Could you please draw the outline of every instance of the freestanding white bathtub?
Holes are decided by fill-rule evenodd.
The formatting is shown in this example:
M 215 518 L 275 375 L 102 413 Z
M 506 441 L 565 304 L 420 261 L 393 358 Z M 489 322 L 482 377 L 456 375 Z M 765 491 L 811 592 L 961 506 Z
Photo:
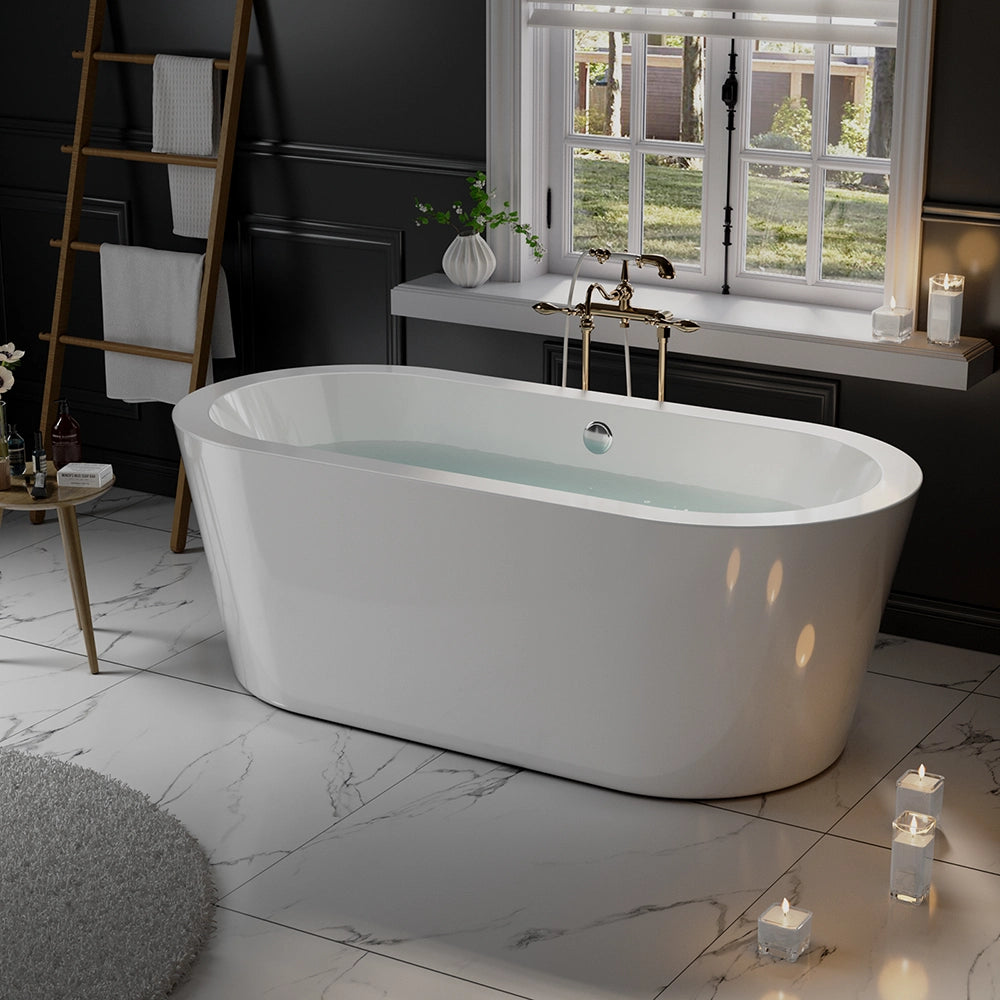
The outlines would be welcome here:
M 842 751 L 922 473 L 910 457 L 879 441 L 828 427 L 426 369 L 334 365 L 245 376 L 196 391 L 175 406 L 174 420 L 237 677 L 246 689 L 269 703 L 304 714 L 630 792 L 669 797 L 726 797 L 764 792 L 809 778 L 833 762 Z M 601 420 L 614 436 L 603 455 L 584 447 L 584 429 Z

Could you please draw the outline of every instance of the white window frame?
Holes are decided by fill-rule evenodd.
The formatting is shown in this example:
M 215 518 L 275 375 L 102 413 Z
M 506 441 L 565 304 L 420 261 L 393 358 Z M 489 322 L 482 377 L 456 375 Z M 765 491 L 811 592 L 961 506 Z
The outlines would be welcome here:
M 551 96 L 549 44 L 541 36 L 546 29 L 528 28 L 528 4 L 523 0 L 487 0 L 488 25 L 487 156 L 490 184 L 509 198 L 546 241 L 549 234 L 546 228 L 551 117 L 546 112 Z M 921 209 L 923 204 L 933 0 L 900 0 L 898 28 L 893 131 L 893 181 L 889 202 L 889 247 L 887 253 L 885 291 L 869 296 L 878 304 L 893 295 L 901 302 L 917 307 Z M 491 235 L 498 258 L 497 281 L 521 281 L 547 272 L 569 273 L 568 260 L 547 255 L 543 262 L 535 262 L 517 238 L 502 228 Z M 706 83 L 706 130 L 720 113 L 712 81 Z M 703 282 L 680 274 L 676 287 L 719 287 L 716 275 L 706 272 Z M 789 300 L 802 299 L 801 285 L 780 282 L 775 297 Z M 730 285 L 734 294 L 748 294 L 733 270 Z M 869 307 L 863 292 L 852 297 L 856 307 Z M 740 66 L 741 89 L 747 86 L 746 66 Z M 587 265 L 583 273 L 598 273 L 595 266 Z M 714 205 L 705 204 L 705 215 L 713 214 Z M 734 230 L 733 250 L 739 247 Z M 824 301 L 822 293 L 812 301 Z

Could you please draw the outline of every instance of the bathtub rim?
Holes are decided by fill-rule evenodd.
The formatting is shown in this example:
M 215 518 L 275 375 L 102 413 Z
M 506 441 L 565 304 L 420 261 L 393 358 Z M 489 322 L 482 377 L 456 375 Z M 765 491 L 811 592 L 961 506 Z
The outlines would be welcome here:
M 188 394 L 175 405 L 172 416 L 176 431 L 230 449 L 295 457 L 299 460 L 368 472 L 377 475 L 414 479 L 458 489 L 492 493 L 563 506 L 572 506 L 628 517 L 674 524 L 739 527 L 779 527 L 814 524 L 866 515 L 910 502 L 922 485 L 922 469 L 908 454 L 882 440 L 846 429 L 802 421 L 620 395 L 433 368 L 399 365 L 352 364 L 295 367 L 247 374 L 211 384 Z M 350 374 L 357 374 L 441 380 L 588 402 L 608 407 L 631 408 L 763 428 L 776 428 L 833 441 L 857 450 L 876 463 L 881 472 L 878 482 L 855 496 L 806 508 L 767 512 L 706 512 L 647 506 L 642 504 L 339 453 L 317 447 L 270 441 L 224 428 L 212 418 L 212 406 L 228 393 L 265 382 Z

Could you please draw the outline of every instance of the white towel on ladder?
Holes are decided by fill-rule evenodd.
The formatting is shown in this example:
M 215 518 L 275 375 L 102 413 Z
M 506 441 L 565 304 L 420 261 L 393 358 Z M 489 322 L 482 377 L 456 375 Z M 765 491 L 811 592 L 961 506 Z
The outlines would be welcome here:
M 211 59 L 157 54 L 153 66 L 153 151 L 215 157 L 218 150 L 220 79 Z M 208 168 L 170 164 L 168 170 L 174 234 L 207 239 L 216 172 Z
M 105 340 L 190 352 L 194 350 L 204 255 L 103 243 L 100 255 L 104 333 Z M 185 363 L 107 351 L 105 357 L 107 396 L 133 402 L 161 401 L 174 404 L 190 391 L 191 367 Z M 225 273 L 220 269 L 212 336 L 212 355 L 219 358 L 235 356 L 230 305 Z M 212 382 L 211 360 L 206 381 Z

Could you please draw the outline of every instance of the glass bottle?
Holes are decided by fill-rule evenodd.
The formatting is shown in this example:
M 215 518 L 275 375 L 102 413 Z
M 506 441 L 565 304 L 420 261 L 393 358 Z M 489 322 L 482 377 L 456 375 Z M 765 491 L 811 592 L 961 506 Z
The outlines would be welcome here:
M 26 468 L 25 442 L 22 436 L 18 433 L 16 425 L 11 424 L 7 439 L 7 443 L 10 465 L 11 476 L 22 476 Z
M 8 489 L 11 485 L 11 479 L 10 464 L 8 452 L 6 414 L 6 405 L 4 401 L 0 399 L 0 489 Z
M 64 399 L 57 400 L 58 414 L 52 432 L 52 457 L 53 465 L 57 470 L 70 463 L 82 461 L 82 448 L 79 423 L 70 415 L 68 400 Z

